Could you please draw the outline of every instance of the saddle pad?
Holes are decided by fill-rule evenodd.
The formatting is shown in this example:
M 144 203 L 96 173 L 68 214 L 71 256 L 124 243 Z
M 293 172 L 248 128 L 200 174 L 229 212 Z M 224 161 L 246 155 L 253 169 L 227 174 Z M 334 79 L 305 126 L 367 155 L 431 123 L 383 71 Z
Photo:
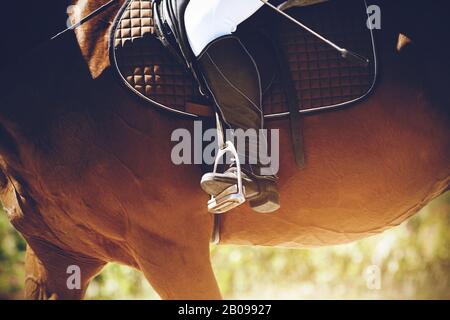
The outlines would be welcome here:
M 365 1 L 361 0 L 350 0 L 343 2 L 326 2 L 308 7 L 290 8 L 287 13 L 339 45 L 366 57 L 371 61 L 369 67 L 356 66 L 341 58 L 339 53 L 290 21 L 266 7 L 247 21 L 245 25 L 277 32 L 278 44 L 287 57 L 292 79 L 300 102 L 299 110 L 304 113 L 340 108 L 357 101 L 368 95 L 374 85 L 376 72 L 376 59 L 372 32 L 366 26 L 367 15 Z M 111 59 L 125 85 L 150 104 L 176 113 L 195 117 L 212 115 L 212 107 L 205 111 L 202 106 L 209 104 L 200 94 L 196 83 L 188 71 L 174 59 L 155 37 L 155 32 L 152 8 L 153 0 L 127 0 L 116 18 L 111 35 Z M 287 100 L 277 78 L 264 97 L 263 106 L 266 119 L 289 115 Z

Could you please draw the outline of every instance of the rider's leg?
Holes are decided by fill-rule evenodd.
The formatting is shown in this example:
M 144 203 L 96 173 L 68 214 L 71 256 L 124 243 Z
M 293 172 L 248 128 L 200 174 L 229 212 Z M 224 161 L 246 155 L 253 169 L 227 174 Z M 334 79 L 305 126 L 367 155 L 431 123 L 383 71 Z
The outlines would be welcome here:
M 248 130 L 253 128 L 253 133 L 258 133 L 263 127 L 262 98 L 262 88 L 261 73 L 254 57 L 240 38 L 233 32 L 239 24 L 256 12 L 264 4 L 259 0 L 165 0 L 155 9 L 159 32 L 164 36 L 160 38 L 164 43 L 175 38 L 177 44 L 188 65 L 200 83 L 202 89 L 214 103 L 223 121 L 228 128 Z M 248 150 L 254 150 L 255 141 L 247 149 L 243 158 L 247 163 L 241 167 L 244 174 L 245 195 L 253 209 L 263 212 L 269 212 L 278 209 L 279 205 L 276 183 L 277 178 L 270 170 L 270 163 L 264 167 L 261 160 Z M 212 173 L 204 175 L 202 179 L 202 188 L 208 193 L 214 196 L 223 195 L 225 190 L 230 191 L 238 182 L 238 171 L 231 163 L 229 168 L 223 173 Z M 267 141 L 261 141 L 257 134 L 256 146 L 267 145 Z M 248 163 L 251 156 L 257 163 Z M 171 32 L 166 31 L 168 25 Z
M 266 137 L 261 135 L 259 129 L 263 129 L 262 96 L 262 87 L 259 69 L 252 55 L 238 37 L 226 36 L 213 41 L 198 58 L 198 63 L 210 93 L 225 123 L 229 128 L 236 129 L 235 138 L 242 143 L 248 137 L 254 137 L 253 141 L 246 144 L 243 157 L 239 159 L 245 162 L 241 165 L 246 198 L 250 200 L 250 204 L 256 211 L 265 212 L 272 212 L 279 208 L 278 192 L 276 186 L 277 178 L 270 169 L 270 162 L 267 166 L 262 165 L 257 153 L 266 154 L 266 150 L 260 150 L 267 144 Z M 235 166 L 231 165 L 225 173 L 208 173 L 203 176 L 201 184 L 203 189 L 209 194 L 216 196 L 237 183 L 237 174 Z M 238 145 L 238 150 L 242 145 Z
M 238 133 L 245 136 L 236 138 L 242 142 L 250 134 L 256 138 L 245 146 L 245 154 L 241 154 L 243 162 L 242 169 L 246 196 L 255 210 L 263 212 L 270 212 L 278 209 L 279 203 L 276 185 L 276 177 L 267 166 L 262 166 L 258 157 L 258 151 L 262 154 L 268 154 L 260 148 L 267 145 L 266 136 L 259 136 L 259 129 L 263 129 L 262 91 L 261 74 L 252 54 L 241 40 L 233 34 L 238 25 L 255 13 L 264 4 L 259 0 L 191 0 L 187 7 L 185 14 L 185 21 L 186 31 L 191 48 L 197 59 L 197 63 L 209 92 L 214 101 L 223 120 L 229 129 L 243 129 Z M 225 173 L 210 173 L 203 176 L 201 184 L 203 189 L 210 194 L 216 196 L 237 183 L 237 173 L 235 168 L 233 164 Z M 242 132 L 248 130 L 252 128 L 253 132 Z
M 209 43 L 222 36 L 230 35 L 236 30 L 238 25 L 254 14 L 264 4 L 259 0 L 190 0 L 185 12 L 185 22 L 186 32 L 193 52 L 197 57 L 204 50 Z

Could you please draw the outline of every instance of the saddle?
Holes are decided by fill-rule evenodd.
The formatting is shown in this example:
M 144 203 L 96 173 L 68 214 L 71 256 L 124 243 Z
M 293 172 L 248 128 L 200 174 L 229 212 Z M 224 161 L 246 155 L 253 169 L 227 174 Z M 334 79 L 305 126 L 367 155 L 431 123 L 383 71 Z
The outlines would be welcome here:
M 376 59 L 372 31 L 366 27 L 367 9 L 364 0 L 349 0 L 345 6 L 330 2 L 299 8 L 284 4 L 280 7 L 288 8 L 289 17 L 269 3 L 239 27 L 236 33 L 251 53 L 261 73 L 263 92 L 263 117 L 270 120 L 289 116 L 295 159 L 298 166 L 302 169 L 305 164 L 301 115 L 328 110 L 335 110 L 357 102 L 369 95 L 374 85 L 376 76 Z M 179 43 L 187 36 L 176 32 L 184 29 L 172 25 L 183 23 L 183 12 L 190 0 L 180 0 L 167 5 L 168 1 L 160 0 L 126 0 L 116 19 L 112 29 L 110 49 L 111 59 L 122 82 L 136 95 L 151 105 L 179 115 L 194 118 L 202 118 L 214 116 L 214 110 L 210 104 L 202 77 L 188 48 Z M 301 28 L 292 21 L 301 21 L 333 42 L 344 44 L 349 50 L 333 46 Z M 242 185 L 239 190 L 224 195 L 242 199 Z M 354 61 L 363 60 L 359 55 L 367 57 L 371 64 L 362 66 Z M 221 207 L 213 196 L 213 207 Z M 236 62 L 236 69 L 243 66 Z M 231 147 L 223 143 L 224 149 Z M 227 61 L 228 67 L 234 67 Z M 236 151 L 230 150 L 237 156 Z
M 292 113 L 289 109 L 289 100 L 295 99 L 298 103 L 295 109 L 302 115 L 339 109 L 354 104 L 369 95 L 374 85 L 376 77 L 376 62 L 374 39 L 372 31 L 366 27 L 367 14 L 365 0 L 348 0 L 344 5 L 331 1 L 304 7 L 290 7 L 287 11 L 291 16 L 307 25 L 334 42 L 342 44 L 372 61 L 368 67 L 358 66 L 342 58 L 339 53 L 286 19 L 264 7 L 256 14 L 240 26 L 239 31 L 251 33 L 257 29 L 259 39 L 270 37 L 271 49 L 275 48 L 284 57 L 285 71 L 290 79 L 290 84 L 295 92 L 295 97 L 288 97 L 277 60 L 270 60 L 270 65 L 277 69 L 272 85 L 265 95 L 263 103 L 266 120 L 287 118 Z M 194 119 L 215 116 L 210 104 L 200 92 L 197 81 L 187 69 L 185 63 L 176 59 L 158 39 L 153 12 L 153 7 L 157 0 L 126 0 L 115 19 L 110 38 L 110 59 L 117 72 L 118 79 L 134 94 L 153 107 L 163 109 L 169 112 Z M 255 50 L 267 46 L 267 39 L 263 41 L 254 41 Z M 272 53 L 260 59 L 275 59 Z

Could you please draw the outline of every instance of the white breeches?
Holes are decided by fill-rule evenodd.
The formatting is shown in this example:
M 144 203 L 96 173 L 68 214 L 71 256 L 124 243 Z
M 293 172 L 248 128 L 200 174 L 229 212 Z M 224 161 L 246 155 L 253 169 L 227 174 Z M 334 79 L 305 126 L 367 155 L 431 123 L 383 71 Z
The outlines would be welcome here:
M 195 55 L 198 56 L 209 43 L 222 36 L 229 35 L 236 31 L 238 25 L 254 14 L 264 4 L 259 0 L 190 0 L 185 13 L 185 23 L 188 40 Z

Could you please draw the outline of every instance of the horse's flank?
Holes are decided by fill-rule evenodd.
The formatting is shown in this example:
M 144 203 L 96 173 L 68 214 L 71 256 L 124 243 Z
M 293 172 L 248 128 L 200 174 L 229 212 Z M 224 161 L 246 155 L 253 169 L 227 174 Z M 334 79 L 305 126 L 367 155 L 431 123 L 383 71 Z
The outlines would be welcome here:
M 19 67 L 35 75 L 34 86 L 17 87 L 21 75 L 12 73 L 2 88 L 0 119 L 0 139 L 2 202 L 15 227 L 23 234 L 31 248 L 27 257 L 27 295 L 37 298 L 81 298 L 89 281 L 107 262 L 116 261 L 141 269 L 163 298 L 220 298 L 209 260 L 209 242 L 213 220 L 206 210 L 207 197 L 199 189 L 200 168 L 193 166 L 174 166 L 170 160 L 172 130 L 182 127 L 192 130 L 192 123 L 146 107 L 118 84 L 109 66 L 107 41 L 111 21 L 118 7 L 112 8 L 76 30 L 76 39 L 70 34 L 44 48 Z M 448 97 L 445 91 L 450 81 L 441 64 L 447 63 L 448 49 L 435 42 L 433 47 L 425 35 L 440 32 L 431 21 L 421 30 L 410 27 L 411 21 L 397 21 L 401 5 L 386 4 L 383 14 L 385 26 L 377 35 L 381 65 L 379 82 L 372 96 L 359 105 L 337 112 L 308 116 L 305 120 L 305 148 L 307 155 L 307 168 L 301 171 L 296 168 L 292 154 L 287 121 L 270 122 L 270 128 L 280 128 L 281 171 L 280 178 L 282 209 L 274 215 L 258 215 L 243 207 L 223 217 L 221 228 L 221 243 L 271 245 L 298 247 L 327 245 L 353 241 L 385 230 L 402 222 L 448 188 L 450 176 L 450 135 Z M 85 274 L 82 290 L 73 292 L 65 288 L 66 267 L 71 264 L 80 265 Z M 100 1 L 82 1 L 84 14 L 100 6 Z M 400 32 L 410 38 L 396 50 Z

